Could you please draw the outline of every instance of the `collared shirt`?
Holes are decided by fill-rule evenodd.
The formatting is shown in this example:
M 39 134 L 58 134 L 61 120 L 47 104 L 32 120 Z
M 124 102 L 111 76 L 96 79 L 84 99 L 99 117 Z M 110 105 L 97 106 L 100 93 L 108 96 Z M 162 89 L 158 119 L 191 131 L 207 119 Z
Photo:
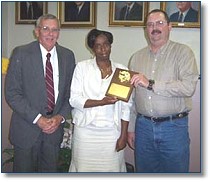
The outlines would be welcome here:
M 78 10 L 78 14 L 79 14 L 81 10 L 84 5 L 84 1 L 81 5 L 77 6 Z
M 130 12 L 134 5 L 134 1 L 132 4 L 128 5 L 125 6 L 127 7 L 126 10 L 128 7 Z
M 53 47 L 53 49 L 49 52 L 51 55 L 50 60 L 53 70 L 53 78 L 54 86 L 55 100 L 55 104 L 58 96 L 58 92 L 59 76 L 58 61 L 58 59 L 57 52 L 55 47 Z M 48 52 L 41 44 L 40 45 L 42 56 L 43 63 L 44 73 L 44 75 L 46 71 L 45 67 L 46 69 L 46 60 L 47 60 L 46 56 Z
M 179 16 L 181 16 L 181 14 L 183 14 L 182 21 L 183 23 L 185 18 L 185 17 L 187 14 L 189 10 L 190 9 L 186 10 L 185 12 L 179 12 Z
M 134 3 L 133 3 L 129 5 L 126 5 L 126 11 L 124 17 L 125 21 L 127 19 L 129 14 L 130 14 L 132 7 L 133 9 Z
M 192 107 L 191 98 L 195 90 L 198 77 L 198 72 L 195 57 L 192 51 L 188 46 L 170 41 L 169 41 L 155 54 L 151 51 L 149 46 L 135 53 L 131 60 L 130 65 L 130 69 L 134 71 L 142 73 L 149 79 L 155 80 L 155 84 L 153 88 L 154 91 L 150 91 L 145 88 L 138 86 L 135 90 L 134 100 L 135 102 L 135 108 L 137 113 L 140 113 L 146 116 L 163 117 L 182 112 L 190 111 Z
M 26 2 L 27 10 L 27 14 L 31 13 L 31 17 L 30 18 L 32 17 L 33 19 L 33 6 L 32 2 Z M 31 5 L 31 10 L 30 8 Z M 29 12 L 30 11 L 32 12 Z
M 53 76 L 54 88 L 55 100 L 55 104 L 58 96 L 59 75 L 58 62 L 57 52 L 55 47 L 49 52 L 51 55 L 50 60 L 53 70 Z M 46 60 L 47 60 L 46 56 L 48 52 L 40 43 L 41 55 L 42 53 L 42 59 L 44 71 L 44 75 L 45 75 L 46 69 L 45 70 L 46 66 Z M 39 113 L 35 119 L 34 120 L 33 122 L 35 125 L 38 120 L 42 115 L 40 114 Z M 62 123 L 64 121 L 63 119 Z

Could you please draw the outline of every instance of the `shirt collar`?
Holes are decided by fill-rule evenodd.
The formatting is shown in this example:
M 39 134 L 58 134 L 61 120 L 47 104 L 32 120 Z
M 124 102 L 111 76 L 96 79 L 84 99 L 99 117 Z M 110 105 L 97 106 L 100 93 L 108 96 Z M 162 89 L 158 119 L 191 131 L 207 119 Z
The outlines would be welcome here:
M 48 52 L 40 43 L 40 47 L 43 60 L 47 59 L 46 58 L 47 53 L 50 53 L 51 54 L 51 58 L 53 58 L 55 54 L 56 49 L 55 46 L 52 48 L 50 52 Z
M 169 39 L 157 52 L 156 54 L 158 55 L 163 54 L 165 54 L 165 52 L 168 46 L 171 41 Z M 150 53 L 153 54 L 153 51 L 152 53 L 151 48 L 152 47 L 148 46 Z
M 133 3 L 129 6 L 127 4 L 127 9 L 128 7 L 130 8 L 129 11 L 130 11 L 134 5 L 134 3 Z
M 179 17 L 181 14 L 182 13 L 184 17 L 185 17 L 188 12 L 190 8 L 189 9 L 183 12 L 179 12 Z
M 94 57 L 92 63 L 94 67 L 94 68 L 99 70 L 96 60 L 96 57 Z M 112 61 L 113 60 L 109 60 L 111 61 L 111 66 L 113 70 L 116 68 Z

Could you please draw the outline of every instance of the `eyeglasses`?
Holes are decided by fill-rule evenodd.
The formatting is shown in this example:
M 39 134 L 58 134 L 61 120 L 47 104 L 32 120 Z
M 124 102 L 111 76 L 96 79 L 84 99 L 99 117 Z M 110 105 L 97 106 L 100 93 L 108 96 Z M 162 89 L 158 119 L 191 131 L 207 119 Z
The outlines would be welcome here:
M 158 20 L 160 21 L 153 22 L 149 22 L 146 24 L 148 28 L 150 28 L 154 27 L 155 24 L 157 28 L 158 27 L 162 27 L 168 22 L 164 21 Z
M 45 33 L 50 33 L 48 32 L 57 33 L 61 30 L 57 28 L 54 28 L 50 29 L 49 27 L 45 26 L 41 27 L 41 26 L 38 27 Z

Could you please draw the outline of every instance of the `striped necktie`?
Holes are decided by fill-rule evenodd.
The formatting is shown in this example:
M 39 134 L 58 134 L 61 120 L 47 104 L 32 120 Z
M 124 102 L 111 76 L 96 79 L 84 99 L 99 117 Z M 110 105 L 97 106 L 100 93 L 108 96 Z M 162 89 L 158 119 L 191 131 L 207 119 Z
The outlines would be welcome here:
M 45 78 L 46 82 L 47 96 L 47 100 L 48 112 L 52 112 L 54 108 L 55 104 L 54 88 L 53 77 L 53 71 L 52 66 L 50 60 L 51 55 L 49 52 L 46 57 L 47 57 L 46 66 L 46 73 Z

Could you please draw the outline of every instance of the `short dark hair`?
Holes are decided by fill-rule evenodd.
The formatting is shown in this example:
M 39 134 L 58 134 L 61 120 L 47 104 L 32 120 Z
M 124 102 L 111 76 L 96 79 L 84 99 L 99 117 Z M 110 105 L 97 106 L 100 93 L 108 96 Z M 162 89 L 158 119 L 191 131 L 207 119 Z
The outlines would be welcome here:
M 114 43 L 113 42 L 113 37 L 112 33 L 109 32 L 96 29 L 93 29 L 88 33 L 87 38 L 87 45 L 90 46 L 88 47 L 92 49 L 94 46 L 96 38 L 100 35 L 105 35 L 107 38 L 110 44 Z
M 146 18 L 146 22 L 147 22 L 149 15 L 153 13 L 160 12 L 164 14 L 165 20 L 166 18 L 167 23 L 170 23 L 170 20 L 168 14 L 164 11 L 159 9 L 155 9 L 151 11 L 150 11 L 147 16 Z

